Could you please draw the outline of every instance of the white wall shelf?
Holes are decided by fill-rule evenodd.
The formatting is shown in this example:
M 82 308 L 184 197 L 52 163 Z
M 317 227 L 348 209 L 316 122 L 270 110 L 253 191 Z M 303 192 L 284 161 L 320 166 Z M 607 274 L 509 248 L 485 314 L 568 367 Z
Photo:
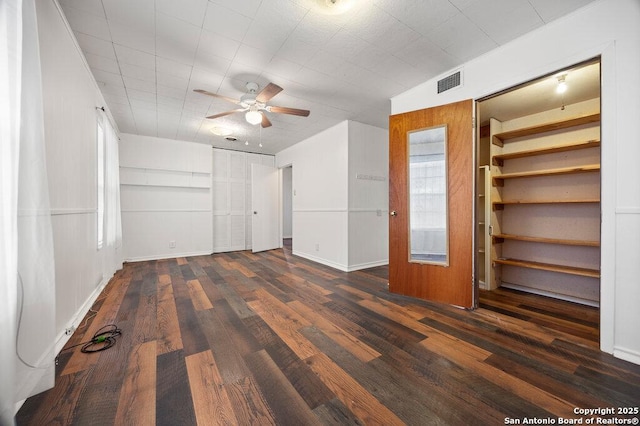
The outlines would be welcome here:
M 163 187 L 182 188 L 207 189 L 211 187 L 210 172 L 204 172 L 172 169 L 143 167 L 121 166 L 120 173 L 121 185 L 136 186 Z

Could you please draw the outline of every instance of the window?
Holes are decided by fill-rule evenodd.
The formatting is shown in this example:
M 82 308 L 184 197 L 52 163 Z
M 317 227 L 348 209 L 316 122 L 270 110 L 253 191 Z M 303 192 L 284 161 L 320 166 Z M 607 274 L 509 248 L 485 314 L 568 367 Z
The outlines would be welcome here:
M 103 247 L 104 239 L 104 224 L 105 202 L 105 172 L 104 168 L 105 160 L 105 145 L 104 130 L 100 122 L 98 123 L 97 130 L 96 168 L 97 174 L 97 188 L 96 192 L 97 196 L 97 248 L 100 249 Z
M 438 126 L 427 129 L 423 129 L 409 133 L 409 203 L 410 221 L 409 225 L 410 239 L 410 261 L 443 265 L 448 265 L 448 240 L 446 142 L 446 126 Z

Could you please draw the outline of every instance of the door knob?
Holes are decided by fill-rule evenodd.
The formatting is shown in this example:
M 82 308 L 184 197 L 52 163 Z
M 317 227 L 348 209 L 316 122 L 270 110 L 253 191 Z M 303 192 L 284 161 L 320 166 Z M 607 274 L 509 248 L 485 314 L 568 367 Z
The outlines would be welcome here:
M 391 211 L 390 214 L 392 216 L 397 216 L 397 212 L 394 210 L 395 211 Z

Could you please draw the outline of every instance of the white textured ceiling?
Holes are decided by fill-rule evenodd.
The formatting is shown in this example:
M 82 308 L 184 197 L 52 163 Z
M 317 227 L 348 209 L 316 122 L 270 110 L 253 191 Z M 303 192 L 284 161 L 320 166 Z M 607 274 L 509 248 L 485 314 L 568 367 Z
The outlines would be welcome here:
M 351 0 L 351 7 L 341 14 L 326 6 L 327 0 L 59 0 L 121 132 L 212 144 L 216 146 L 258 152 L 275 153 L 346 119 L 387 128 L 390 109 L 390 98 L 477 56 L 587 4 L 593 0 Z M 238 108 L 233 103 L 192 92 L 200 88 L 238 100 L 244 93 L 247 81 L 255 81 L 262 87 L 271 81 L 285 89 L 268 104 L 311 110 L 309 118 L 267 112 L 273 126 L 265 129 L 248 124 L 240 113 L 209 121 L 206 116 Z M 232 143 L 209 132 L 213 126 L 227 126 L 239 140 Z

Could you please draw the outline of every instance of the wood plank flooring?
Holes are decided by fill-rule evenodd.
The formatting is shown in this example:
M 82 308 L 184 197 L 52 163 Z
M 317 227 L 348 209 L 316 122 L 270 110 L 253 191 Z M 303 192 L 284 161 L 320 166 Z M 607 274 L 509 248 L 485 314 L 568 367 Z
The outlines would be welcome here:
M 532 419 L 585 418 L 574 413 L 574 408 L 637 407 L 640 401 L 640 367 L 600 352 L 597 345 L 597 310 L 506 290 L 482 294 L 480 309 L 467 311 L 388 293 L 386 266 L 347 274 L 294 256 L 286 249 L 260 253 L 240 252 L 128 264 L 116 274 L 66 347 L 86 341 L 102 326 L 114 322 L 123 332 L 111 349 L 88 355 L 75 348 L 60 352 L 55 388 L 27 400 L 16 417 L 17 425 L 242 425 L 265 424 L 290 425 L 398 424 L 495 425 Z

